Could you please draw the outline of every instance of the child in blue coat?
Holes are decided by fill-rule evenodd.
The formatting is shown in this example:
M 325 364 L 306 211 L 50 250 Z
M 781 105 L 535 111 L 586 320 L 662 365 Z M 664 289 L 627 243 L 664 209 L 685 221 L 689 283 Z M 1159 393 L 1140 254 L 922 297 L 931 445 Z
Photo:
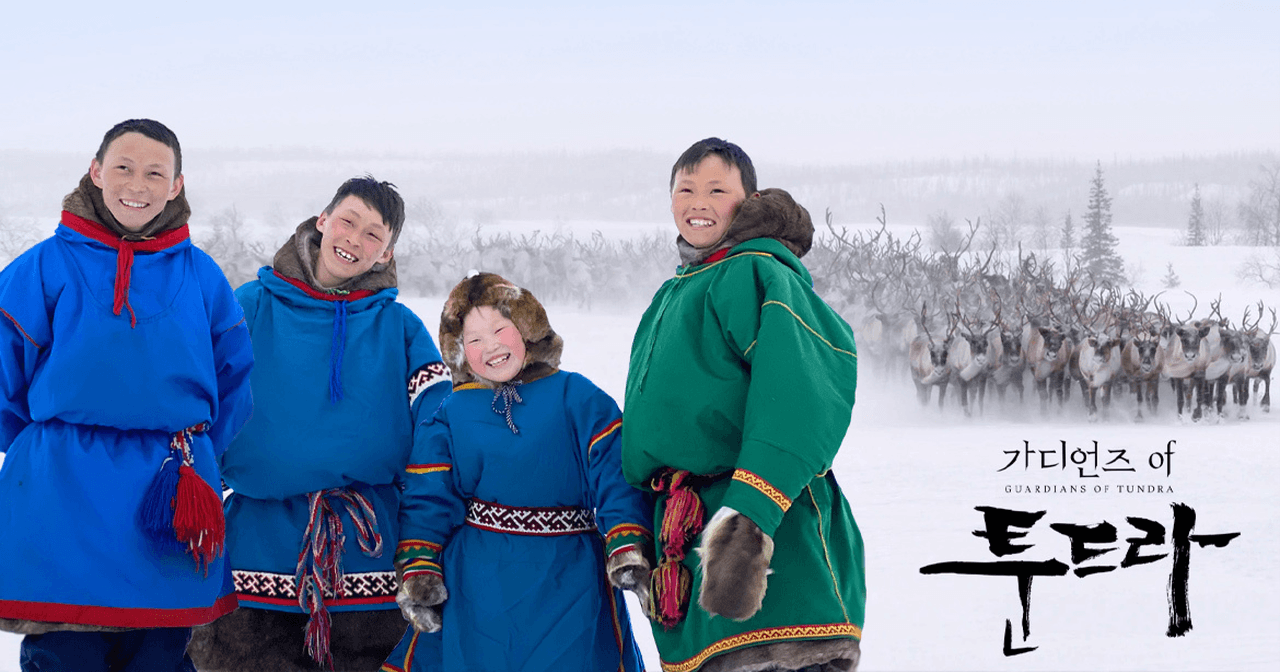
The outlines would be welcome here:
M 638 670 L 642 667 L 620 588 L 632 590 L 647 602 L 651 546 L 651 509 L 641 491 L 631 488 L 621 476 L 619 439 L 622 416 L 615 402 L 583 375 L 558 370 L 563 341 L 549 326 L 545 312 L 533 295 L 490 273 L 469 277 L 452 290 L 441 315 L 440 343 L 454 379 L 454 392 L 416 436 L 400 518 L 402 535 L 395 562 L 404 576 L 397 600 L 413 627 L 383 670 L 489 670 L 558 671 Z
M 57 232 L 13 261 L 0 275 L 0 450 L 5 452 L 0 483 L 0 629 L 26 634 L 21 647 L 22 670 L 129 671 L 193 670 L 185 651 L 192 626 L 208 623 L 237 607 L 226 553 L 217 459 L 250 414 L 251 346 L 242 311 L 217 264 L 189 241 L 179 142 L 171 130 L 156 121 L 135 118 L 108 130 L 80 185 L 65 198 Z
M 233 492 L 226 500 L 229 552 L 241 609 L 196 633 L 190 651 L 201 670 L 377 670 L 406 629 L 394 600 L 397 582 L 392 558 L 399 539 L 400 478 L 410 454 L 414 427 L 433 413 L 449 390 L 449 374 L 424 324 L 397 298 L 394 244 L 404 222 L 404 204 L 393 185 L 364 176 L 343 183 L 322 213 L 303 222 L 257 279 L 235 291 L 244 309 L 256 359 L 252 385 L 257 403 L 253 417 L 222 458 L 224 479 Z

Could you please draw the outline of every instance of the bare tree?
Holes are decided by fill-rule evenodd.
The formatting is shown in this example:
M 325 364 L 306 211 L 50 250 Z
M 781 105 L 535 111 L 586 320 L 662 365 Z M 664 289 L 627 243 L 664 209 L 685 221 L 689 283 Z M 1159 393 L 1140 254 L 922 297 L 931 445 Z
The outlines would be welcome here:
M 1041 205 L 1035 208 L 1030 217 L 1030 228 L 1034 247 L 1042 251 L 1054 246 L 1057 241 L 1055 240 L 1057 232 L 1054 228 L 1052 218 L 1045 206 Z
M 983 244 L 984 248 L 1009 249 L 1015 246 L 1022 239 L 1024 231 L 1027 225 L 1027 216 L 1025 202 L 1021 195 L 1012 192 L 1004 195 L 988 215 L 988 225 L 984 232 Z
M 945 211 L 938 211 L 928 216 L 926 224 L 929 237 L 929 244 L 931 248 L 944 254 L 951 254 L 957 251 L 964 241 L 964 234 L 957 228 L 955 218 Z
M 1246 200 L 1240 203 L 1238 208 L 1242 233 L 1242 243 L 1250 245 L 1265 246 L 1280 245 L 1280 163 L 1260 166 L 1260 176 L 1250 183 L 1250 192 Z
M 1223 244 L 1232 225 L 1230 213 L 1226 203 L 1223 199 L 1214 197 L 1203 200 L 1204 218 L 1204 231 L 1208 245 L 1215 246 Z

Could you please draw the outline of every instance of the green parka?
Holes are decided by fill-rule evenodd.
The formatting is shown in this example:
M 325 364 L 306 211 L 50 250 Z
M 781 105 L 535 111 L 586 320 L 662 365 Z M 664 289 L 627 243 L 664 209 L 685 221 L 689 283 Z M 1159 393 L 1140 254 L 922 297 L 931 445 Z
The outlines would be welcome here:
M 664 670 L 684 672 L 697 669 L 714 656 L 763 644 L 837 638 L 860 639 L 866 603 L 862 535 L 830 469 L 848 427 L 855 394 L 857 359 L 851 327 L 813 292 L 811 276 L 788 246 L 772 238 L 754 238 L 733 246 L 722 260 L 682 267 L 660 289 L 640 322 L 632 347 L 622 430 L 624 475 L 636 487 L 647 488 L 651 477 L 666 467 L 722 477 L 699 490 L 708 518 L 724 505 L 750 517 L 775 543 L 762 609 L 743 623 L 709 615 L 697 605 L 702 577 L 697 555 L 691 551 L 683 562 L 692 574 L 692 596 L 686 618 L 670 630 L 653 627 Z M 666 499 L 660 496 L 655 505 L 655 530 L 660 529 Z

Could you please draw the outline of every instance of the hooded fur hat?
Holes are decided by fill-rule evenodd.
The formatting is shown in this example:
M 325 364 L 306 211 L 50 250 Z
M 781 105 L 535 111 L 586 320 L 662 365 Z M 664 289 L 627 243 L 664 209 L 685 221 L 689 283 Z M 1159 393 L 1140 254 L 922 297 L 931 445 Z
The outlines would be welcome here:
M 462 341 L 463 320 L 477 306 L 491 306 L 512 321 L 523 337 L 526 350 L 526 359 L 523 368 L 513 381 L 528 383 L 558 371 L 564 341 L 550 326 L 545 310 L 532 293 L 493 273 L 479 273 L 465 279 L 452 289 L 442 311 L 439 330 L 439 343 L 444 361 L 449 366 L 455 386 L 467 383 L 478 382 L 493 387 L 493 383 L 476 375 L 467 362 Z

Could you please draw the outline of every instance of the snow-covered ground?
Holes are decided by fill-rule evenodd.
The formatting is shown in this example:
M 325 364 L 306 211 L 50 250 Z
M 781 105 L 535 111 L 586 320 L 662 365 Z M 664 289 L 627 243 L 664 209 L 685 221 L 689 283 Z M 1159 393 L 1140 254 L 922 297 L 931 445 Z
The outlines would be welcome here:
M 1205 425 L 1181 424 L 1172 417 L 1170 397 L 1163 397 L 1161 416 L 1135 424 L 1122 409 L 1093 425 L 1070 413 L 1042 418 L 1035 403 L 1015 411 L 990 401 L 982 419 L 918 407 L 909 383 L 876 375 L 865 361 L 858 405 L 834 469 L 865 537 L 868 597 L 861 670 L 1271 670 L 1280 658 L 1280 518 L 1276 514 L 1280 483 L 1280 411 Z M 1245 305 L 1261 300 L 1280 306 L 1280 292 L 1239 285 L 1234 271 L 1252 251 L 1240 248 L 1184 248 L 1170 245 L 1177 233 L 1163 229 L 1116 229 L 1129 270 L 1140 268 L 1138 288 L 1154 293 L 1170 262 L 1185 288 L 1200 297 L 1199 317 L 1207 311 L 1207 300 L 1222 294 L 1223 313 L 1237 321 Z M 621 401 L 631 339 L 641 310 L 582 309 L 549 304 L 550 322 L 566 339 L 563 368 L 582 372 Z M 1095 574 L 1038 577 L 1031 582 L 1030 636 L 1023 640 L 1017 580 L 1011 576 L 923 575 L 920 568 L 939 562 L 1060 561 L 1070 569 L 1120 565 L 1132 540 L 1147 536 L 1132 519 L 1153 520 L 1164 527 L 1163 543 L 1139 548 L 1141 555 L 1166 555 L 1157 561 Z M 1197 516 L 1192 536 L 1239 532 L 1224 548 L 1190 542 L 1187 599 L 1193 628 L 1182 637 L 1169 638 L 1173 506 L 1176 502 L 1193 508 Z M 1046 513 L 1018 542 L 1032 546 L 1022 553 L 996 558 L 975 531 L 986 529 L 977 506 Z M 1041 468 L 1040 453 L 1002 470 L 1027 441 L 1032 451 L 1091 449 L 1098 445 L 1096 477 L 1081 476 L 1076 466 Z M 1105 522 L 1115 527 L 1117 542 L 1088 544 L 1091 550 L 1113 549 L 1093 558 L 1073 558 L 1071 539 L 1050 524 L 1098 525 Z M 405 298 L 435 333 L 441 298 Z M 17 670 L 18 636 L 0 635 L 0 672 Z M 646 622 L 633 612 L 649 669 L 660 669 Z M 1005 621 L 1012 621 L 1012 647 L 1036 649 L 1012 657 L 1003 654 Z M 1122 449 L 1134 472 L 1103 471 Z M 1162 296 L 1184 313 L 1191 300 L 1175 291 Z M 1148 461 L 1170 449 L 1172 460 L 1157 470 Z

